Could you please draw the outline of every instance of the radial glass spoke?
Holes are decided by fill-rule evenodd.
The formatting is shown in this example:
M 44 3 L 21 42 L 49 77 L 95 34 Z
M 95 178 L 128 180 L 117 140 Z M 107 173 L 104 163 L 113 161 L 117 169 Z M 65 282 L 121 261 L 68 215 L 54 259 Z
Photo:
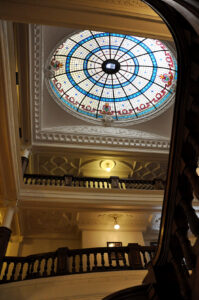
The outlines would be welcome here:
M 105 82 L 102 89 L 99 101 L 97 109 L 96 119 L 98 116 L 98 112 L 100 103 L 103 93 L 107 80 L 109 75 L 107 73 L 107 76 L 105 80 Z
M 153 54 L 157 52 L 163 52 L 167 51 L 165 50 L 161 49 L 163 50 L 158 50 L 151 52 L 144 53 L 139 55 L 135 55 L 134 58 L 136 58 L 147 55 Z M 119 62 L 122 64 L 122 63 L 131 59 L 133 58 L 128 58 L 130 59 L 127 59 Z
M 143 93 L 142 95 L 147 99 L 149 103 L 151 103 L 156 110 L 157 110 L 156 106 L 152 103 L 148 97 Z M 130 84 L 138 91 L 140 90 L 131 82 L 124 76 L 125 77 L 127 81 L 129 81 Z M 120 72 L 119 71 L 119 73 L 120 73 Z
M 121 55 L 120 59 L 126 54 L 131 51 L 140 44 L 146 40 L 146 38 L 142 40 L 138 43 L 129 49 L 125 51 L 123 55 Z
M 101 51 L 103 54 L 105 59 L 107 59 L 106 54 L 105 56 L 104 52 L 97 39 L 93 34 L 92 31 L 90 31 L 98 46 L 101 50 Z
M 133 66 L 134 67 L 145 67 L 150 68 L 157 69 L 157 68 L 170 70 L 174 72 L 177 72 L 177 70 L 170 68 L 158 66 L 156 66 L 150 65 L 152 66 L 144 65 L 138 65 L 134 64 L 136 65 L 122 65 L 122 67 L 126 66 L 127 67 Z
M 114 59 L 115 59 L 117 55 L 119 50 L 120 50 L 120 48 L 126 37 L 126 34 L 121 41 L 120 45 L 119 45 L 114 57 Z
M 117 114 L 116 106 L 115 101 L 115 97 L 114 88 L 113 79 L 113 75 L 111 74 L 112 87 L 113 93 L 114 105 L 116 117 L 116 119 L 118 119 Z
M 127 95 L 125 90 L 123 86 L 121 84 L 122 90 L 123 88 L 124 94 L 125 94 L 127 99 L 128 99 L 128 101 L 134 112 L 136 116 L 137 117 L 138 117 L 136 112 L 133 106 L 128 97 L 128 95 Z M 118 79 L 117 73 L 116 76 Z M 119 79 L 118 80 L 120 83 Z

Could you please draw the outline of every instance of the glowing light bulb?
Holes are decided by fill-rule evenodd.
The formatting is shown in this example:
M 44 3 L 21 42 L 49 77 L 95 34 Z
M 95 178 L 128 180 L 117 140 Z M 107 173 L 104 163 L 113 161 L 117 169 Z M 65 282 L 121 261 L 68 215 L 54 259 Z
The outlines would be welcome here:
M 108 166 L 106 169 L 107 172 L 110 172 L 111 170 L 110 166 L 109 168 Z
M 115 230 L 119 230 L 120 229 L 120 225 L 119 224 L 115 224 L 114 227 Z

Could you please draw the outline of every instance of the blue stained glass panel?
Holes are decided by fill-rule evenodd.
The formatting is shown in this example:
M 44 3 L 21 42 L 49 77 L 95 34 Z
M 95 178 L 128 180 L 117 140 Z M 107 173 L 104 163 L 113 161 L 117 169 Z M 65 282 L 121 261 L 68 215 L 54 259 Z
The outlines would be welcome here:
M 69 112 L 74 111 L 77 117 L 83 117 L 85 120 L 99 122 L 106 116 L 113 118 L 114 122 L 123 123 L 131 121 L 137 122 L 154 117 L 163 111 L 172 101 L 174 97 L 174 92 L 177 79 L 177 65 L 175 57 L 171 50 L 162 42 L 158 40 L 113 33 L 108 33 L 86 30 L 74 34 L 68 37 L 64 40 L 48 59 L 48 67 L 50 74 L 48 81 L 49 89 L 53 96 L 56 102 Z

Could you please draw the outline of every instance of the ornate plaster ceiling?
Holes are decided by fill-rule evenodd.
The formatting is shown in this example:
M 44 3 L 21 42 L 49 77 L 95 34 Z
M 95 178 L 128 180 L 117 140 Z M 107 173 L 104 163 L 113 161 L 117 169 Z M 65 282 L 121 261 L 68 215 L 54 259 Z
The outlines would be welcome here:
M 143 158 L 116 156 L 115 157 L 106 155 L 93 155 L 89 154 L 85 155 L 77 153 L 76 154 L 71 152 L 56 154 L 45 153 L 39 152 L 41 153 L 34 153 L 31 160 L 31 164 L 30 173 L 38 174 L 51 175 L 58 175 L 62 176 L 68 174 L 76 176 L 89 177 L 101 177 L 118 176 L 121 178 L 126 178 L 130 177 L 134 179 L 143 180 L 161 179 L 165 180 L 166 176 L 167 168 L 167 159 L 158 159 L 154 160 L 153 158 Z M 100 162 L 106 159 L 114 160 L 115 165 L 111 172 L 107 172 L 100 167 Z
M 43 235 L 49 237 L 53 235 L 58 237 L 63 236 L 71 239 L 79 237 L 79 232 L 77 224 L 77 213 L 72 212 L 68 212 L 62 209 L 22 209 L 19 214 L 20 216 L 21 232 L 23 236 L 41 236 Z
M 102 212 L 77 211 L 70 211 L 63 209 L 48 209 L 50 208 L 43 209 L 41 208 L 33 209 L 24 208 L 19 210 L 19 216 L 21 228 L 21 234 L 25 237 L 44 237 L 49 238 L 54 237 L 74 239 L 80 239 L 80 232 L 86 230 L 91 230 L 114 231 L 113 224 L 114 226 L 114 219 L 115 215 L 120 226 L 120 231 L 140 231 L 145 232 L 149 228 L 154 231 L 153 220 L 159 218 L 160 214 L 159 212 L 151 214 L 151 212 L 110 212 Z M 155 228 L 156 232 L 159 228 Z

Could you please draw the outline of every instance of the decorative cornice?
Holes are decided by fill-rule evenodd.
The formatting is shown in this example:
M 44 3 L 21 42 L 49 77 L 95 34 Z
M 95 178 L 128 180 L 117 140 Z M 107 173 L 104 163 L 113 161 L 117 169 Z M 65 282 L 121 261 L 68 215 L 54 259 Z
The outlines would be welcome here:
M 105 136 L 115 136 L 117 137 L 122 135 L 123 137 L 140 138 L 149 139 L 160 140 L 169 141 L 161 136 L 155 134 L 151 134 L 143 131 L 138 130 L 128 129 L 113 127 L 92 126 L 64 126 L 66 127 L 62 127 L 46 128 L 45 131 L 48 132 L 52 132 L 59 133 L 64 134 L 62 133 L 71 134 L 69 133 L 75 134 L 79 134 L 79 133 L 83 134 L 87 134 Z
M 113 127 L 89 126 L 72 126 L 48 128 L 42 128 L 42 103 L 44 80 L 44 69 L 42 35 L 42 25 L 30 25 L 30 31 L 32 35 L 32 53 L 30 53 L 32 60 L 31 64 L 32 66 L 31 74 L 32 78 L 32 116 L 33 138 L 33 144 L 51 145 L 53 146 L 58 145 L 64 147 L 67 143 L 67 147 L 86 148 L 109 149 L 113 149 L 131 151 L 151 151 L 159 153 L 168 153 L 170 145 L 169 140 L 157 135 L 151 134 L 145 132 L 134 130 Z

